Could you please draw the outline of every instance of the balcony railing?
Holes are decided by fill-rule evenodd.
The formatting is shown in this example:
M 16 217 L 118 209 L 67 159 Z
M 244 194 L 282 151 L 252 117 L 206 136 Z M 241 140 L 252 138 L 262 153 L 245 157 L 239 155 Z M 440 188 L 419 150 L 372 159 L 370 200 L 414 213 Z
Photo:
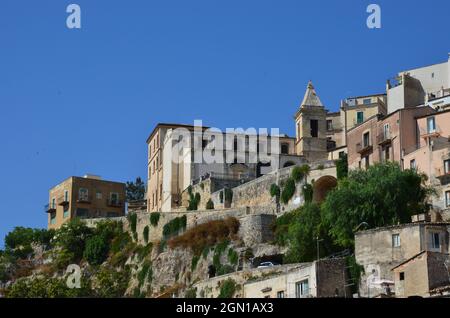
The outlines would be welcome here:
M 65 206 L 69 204 L 69 198 L 65 196 L 62 196 L 57 199 L 57 204 L 61 206 Z
M 440 181 L 444 183 L 448 183 L 450 180 L 450 171 L 446 171 L 446 169 L 442 168 L 439 168 L 435 169 L 435 177 L 440 180 Z
M 384 145 L 390 143 L 392 139 L 391 134 L 389 131 L 387 132 L 383 132 L 377 136 L 377 143 L 380 145 Z
M 52 204 L 46 204 L 44 207 L 44 211 L 47 213 L 52 213 L 56 212 L 56 205 Z
M 117 199 L 108 199 L 107 201 L 107 205 L 111 207 L 121 207 L 123 204 L 123 202 Z
M 360 154 L 362 154 L 371 151 L 373 148 L 373 146 L 369 143 L 370 144 L 358 143 L 356 145 L 356 152 Z
M 82 203 L 91 203 L 92 201 L 92 197 L 88 195 L 80 195 L 82 196 L 78 196 L 77 202 Z

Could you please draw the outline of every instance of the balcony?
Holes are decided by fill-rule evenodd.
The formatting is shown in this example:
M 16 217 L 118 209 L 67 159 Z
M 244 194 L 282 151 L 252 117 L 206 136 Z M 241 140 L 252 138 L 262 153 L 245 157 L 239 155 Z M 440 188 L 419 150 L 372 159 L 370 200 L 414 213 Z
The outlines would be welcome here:
M 390 132 L 383 132 L 377 136 L 377 144 L 382 146 L 385 145 L 390 144 L 392 140 Z
M 107 201 L 107 205 L 110 207 L 121 207 L 123 206 L 123 202 L 119 200 L 115 199 L 108 199 Z
M 438 168 L 436 169 L 435 170 L 435 177 L 442 183 L 440 184 L 445 184 L 450 183 L 450 171 L 445 171 L 445 169 L 443 168 Z
M 69 205 L 69 201 L 68 197 L 64 196 L 62 196 L 57 199 L 57 204 L 61 206 L 65 206 Z
M 438 129 L 434 129 L 432 130 L 425 130 L 427 131 L 421 130 L 420 133 L 420 137 L 425 139 L 429 138 L 433 138 L 440 137 L 441 135 L 440 131 Z
M 362 155 L 363 154 L 367 153 L 373 150 L 373 146 L 370 144 L 357 143 L 356 146 L 356 152 Z
M 91 203 L 92 201 L 92 197 L 87 195 L 82 195 L 84 196 L 79 196 L 77 200 L 78 203 Z
M 55 213 L 56 211 L 56 206 L 52 204 L 46 204 L 44 207 L 44 211 L 47 213 Z

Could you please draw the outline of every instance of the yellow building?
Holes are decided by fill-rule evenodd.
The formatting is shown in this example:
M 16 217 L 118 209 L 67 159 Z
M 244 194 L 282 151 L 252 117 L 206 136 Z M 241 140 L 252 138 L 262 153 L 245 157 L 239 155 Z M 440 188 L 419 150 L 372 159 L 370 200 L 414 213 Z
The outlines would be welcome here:
M 101 180 L 99 176 L 87 175 L 84 177 L 71 177 L 49 190 L 49 203 L 45 207 L 45 211 L 48 215 L 48 229 L 58 229 L 66 222 L 74 218 L 118 217 L 125 215 L 125 184 L 117 182 Z

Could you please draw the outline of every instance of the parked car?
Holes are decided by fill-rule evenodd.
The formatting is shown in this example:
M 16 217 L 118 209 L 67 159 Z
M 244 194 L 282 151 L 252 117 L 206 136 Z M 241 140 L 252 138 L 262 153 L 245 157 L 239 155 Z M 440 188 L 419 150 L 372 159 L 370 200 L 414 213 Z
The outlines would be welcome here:
M 256 268 L 267 268 L 275 266 L 278 266 L 279 264 L 272 262 L 263 262 Z

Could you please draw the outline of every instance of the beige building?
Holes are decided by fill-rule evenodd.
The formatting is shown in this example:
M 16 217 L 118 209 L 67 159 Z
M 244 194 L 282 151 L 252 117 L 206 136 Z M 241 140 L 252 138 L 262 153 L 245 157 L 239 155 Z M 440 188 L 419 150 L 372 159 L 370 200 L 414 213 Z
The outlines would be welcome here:
M 391 269 L 397 266 L 418 254 L 424 251 L 443 253 L 449 253 L 449 235 L 450 223 L 432 223 L 418 222 L 368 230 L 355 233 L 355 256 L 357 263 L 364 267 L 364 273 L 361 278 L 360 287 L 360 295 L 364 297 L 374 297 L 384 292 L 383 284 L 394 284 L 394 273 Z
M 158 124 L 153 131 L 147 141 L 148 147 L 148 176 L 147 207 L 148 211 L 160 211 L 167 212 L 185 208 L 182 198 L 182 194 L 188 187 L 208 178 L 219 180 L 218 184 L 236 186 L 244 182 L 249 181 L 283 167 L 301 163 L 305 160 L 295 154 L 295 139 L 284 135 L 271 136 L 267 134 L 258 134 L 258 132 L 240 131 L 223 133 L 208 127 L 171 124 Z M 211 156 L 208 160 L 203 155 L 207 153 Z M 227 144 L 230 139 L 232 144 Z M 228 182 L 220 182 L 221 179 Z
M 394 79 L 388 80 L 387 85 L 388 111 L 390 113 L 402 108 L 413 107 L 426 104 L 435 99 L 450 95 L 450 61 L 400 72 Z
M 434 207 L 445 212 L 444 214 L 448 219 L 450 207 L 450 110 L 448 110 L 416 118 L 416 128 L 414 131 L 415 142 L 414 146 L 406 151 L 404 159 L 406 169 L 417 169 L 418 171 L 427 175 L 429 183 L 435 187 L 437 191 L 437 196 L 432 198 Z
M 344 259 L 326 259 L 309 263 L 305 263 L 299 264 L 284 271 L 276 272 L 272 275 L 267 277 L 262 277 L 244 284 L 244 298 L 298 298 L 345 297 L 351 297 L 347 287 L 348 276 Z
M 71 177 L 49 190 L 49 203 L 45 207 L 45 212 L 48 213 L 48 229 L 54 229 L 60 228 L 66 222 L 74 218 L 119 217 L 125 215 L 125 184 L 117 182 L 102 180 L 99 176 L 87 175 L 84 177 Z
M 416 296 L 428 297 L 435 293 L 434 291 L 443 287 L 449 287 L 450 283 L 450 274 L 448 268 L 450 264 L 450 258 L 448 253 L 444 253 L 425 251 L 423 251 L 414 256 L 392 269 L 394 273 L 395 291 L 396 298 Z

